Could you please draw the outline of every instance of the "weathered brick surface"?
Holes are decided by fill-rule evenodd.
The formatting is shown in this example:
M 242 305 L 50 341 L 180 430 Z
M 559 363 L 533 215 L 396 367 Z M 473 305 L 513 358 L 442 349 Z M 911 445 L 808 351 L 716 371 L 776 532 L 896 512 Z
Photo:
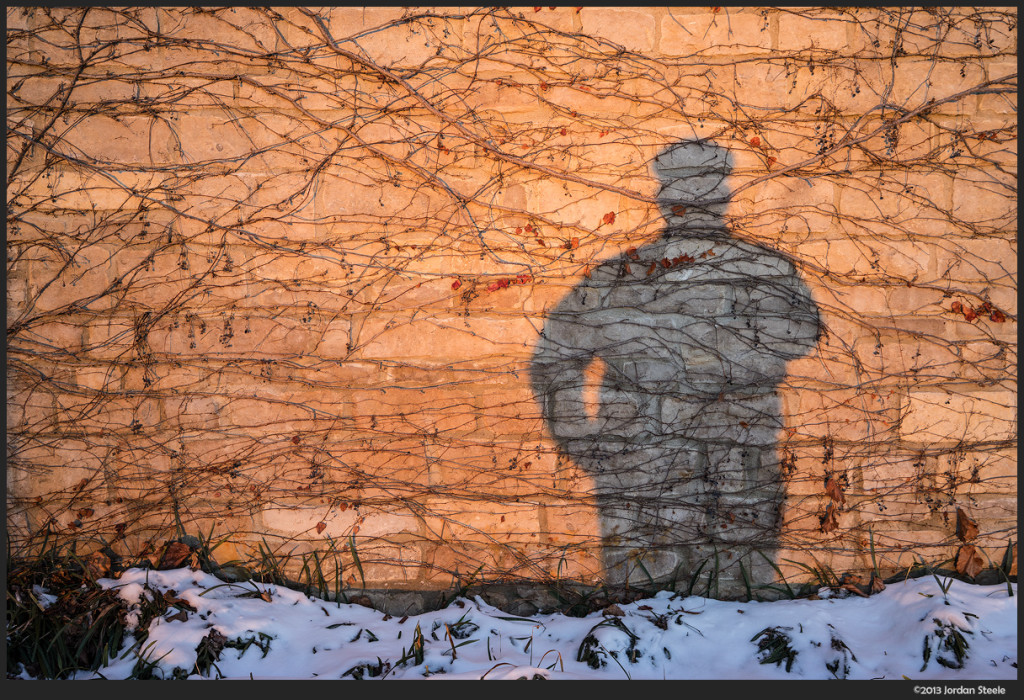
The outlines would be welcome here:
M 886 571 L 955 555 L 957 507 L 979 522 L 978 545 L 995 560 L 1016 532 L 1016 81 L 1016 11 L 1012 8 L 627 8 L 118 8 L 8 9 L 8 528 L 19 547 L 48 534 L 104 538 L 127 555 L 174 535 L 176 516 L 190 529 L 229 537 L 218 556 L 258 562 L 265 537 L 296 578 L 310 552 L 336 557 L 346 585 L 445 589 L 478 570 L 481 580 L 616 582 L 638 556 L 660 575 L 682 562 L 680 582 L 720 543 L 728 560 L 722 584 L 743 593 L 736 561 L 767 581 L 777 575 L 753 550 L 767 552 L 791 581 L 822 563 L 837 571 L 870 569 L 869 540 Z M 711 161 L 664 156 L 666 145 L 703 138 Z M 106 48 L 85 62 L 68 29 L 81 21 L 81 46 Z M 730 200 L 708 205 L 692 187 L 701 181 Z

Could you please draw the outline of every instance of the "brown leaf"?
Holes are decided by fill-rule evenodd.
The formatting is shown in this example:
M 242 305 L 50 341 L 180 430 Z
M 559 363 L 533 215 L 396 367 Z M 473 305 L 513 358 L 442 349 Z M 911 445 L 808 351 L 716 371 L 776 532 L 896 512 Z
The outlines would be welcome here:
M 607 224 L 609 225 L 615 223 L 615 214 L 612 210 L 612 212 L 608 212 L 603 216 L 602 221 L 603 224 Z
M 868 597 L 858 586 L 852 583 L 848 583 L 841 586 L 842 589 L 846 590 L 862 597 Z
M 181 542 L 167 542 L 157 568 L 161 570 L 179 568 L 188 559 L 191 552 L 190 548 L 185 544 Z
M 825 488 L 826 494 L 835 502 L 841 505 L 845 504 L 845 496 L 837 480 L 834 477 L 830 476 L 826 479 Z
M 188 615 L 186 611 L 182 610 L 175 614 L 164 618 L 166 622 L 175 621 L 186 622 L 188 619 Z
M 315 527 L 317 534 L 321 533 L 325 530 L 327 526 L 324 522 L 318 522 Z
M 976 538 L 979 534 L 979 530 L 976 521 L 972 520 L 962 509 L 958 507 L 956 513 L 956 536 L 963 542 L 968 542 Z
M 885 589 L 885 585 L 883 581 L 879 577 L 872 573 L 870 582 L 869 587 L 869 591 L 872 595 L 880 592 Z
M 972 545 L 965 545 L 960 548 L 957 556 L 955 565 L 958 573 L 973 577 L 982 571 L 984 567 L 984 563 L 976 548 Z
M 623 610 L 616 604 L 611 604 L 605 608 L 602 612 L 603 616 L 608 616 L 623 617 L 625 614 Z
M 833 504 L 828 504 L 825 515 L 821 518 L 820 529 L 823 533 L 830 533 L 839 527 L 835 509 Z
M 87 570 L 93 579 L 97 579 L 106 576 L 110 569 L 112 563 L 110 558 L 102 552 L 97 551 L 86 558 L 85 563 Z

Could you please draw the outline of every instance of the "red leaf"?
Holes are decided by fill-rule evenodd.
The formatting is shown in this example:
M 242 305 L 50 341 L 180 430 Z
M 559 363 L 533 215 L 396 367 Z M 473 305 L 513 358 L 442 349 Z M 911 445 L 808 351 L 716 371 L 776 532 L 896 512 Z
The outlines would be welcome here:
M 954 301 L 951 305 L 950 310 L 954 313 L 963 313 L 963 307 L 962 303 L 958 301 Z
M 681 205 L 674 205 L 671 209 L 672 214 L 678 216 L 682 216 L 686 214 L 687 208 Z
M 538 244 L 544 247 L 548 246 L 547 245 L 542 239 L 538 238 L 534 239 L 536 240 Z
M 964 316 L 966 321 L 971 322 L 977 318 L 977 314 L 972 307 L 968 306 L 964 308 Z
M 499 287 L 497 283 L 491 283 L 487 288 L 487 292 L 492 292 L 496 291 Z
M 458 290 L 461 286 L 461 282 L 460 280 L 456 280 L 452 283 L 451 288 L 454 290 Z
M 548 84 L 545 82 L 541 82 L 540 84 L 540 88 L 542 91 L 546 91 L 548 88 Z
M 507 279 L 502 279 L 498 280 L 498 286 L 501 288 L 507 288 L 509 285 L 509 280 Z
M 529 233 L 534 231 L 533 227 L 531 224 L 527 224 L 525 228 L 525 231 Z
M 990 320 L 997 323 L 1002 323 L 1006 321 L 1006 317 L 1002 312 L 995 308 L 990 315 Z
M 520 234 L 524 231 L 523 230 L 521 227 L 517 227 L 515 230 L 515 231 L 516 234 Z
M 663 267 L 667 269 L 667 268 L 671 268 L 672 264 L 667 258 L 663 258 L 660 262 Z
M 560 135 L 564 136 L 567 135 L 567 131 L 565 128 L 561 128 L 560 131 Z
M 344 502 L 339 502 L 337 508 L 338 506 L 339 511 L 343 512 L 348 509 L 348 504 Z
M 626 256 L 635 261 L 639 259 L 639 257 L 637 253 L 637 249 L 634 247 L 632 247 L 626 250 Z
M 318 534 L 322 533 L 326 528 L 326 524 L 323 522 L 318 522 L 316 525 L 316 530 Z
M 299 444 L 301 439 L 299 436 L 294 436 L 291 440 L 293 444 Z
M 579 238 L 577 237 L 573 237 L 570 242 L 569 247 L 569 249 L 575 249 L 579 247 Z
M 713 14 L 716 14 L 720 12 L 722 8 L 720 7 L 712 7 L 711 9 Z
M 767 160 L 767 164 L 769 167 L 773 165 L 777 160 L 774 156 L 770 156 L 765 160 Z
M 543 8 L 539 7 L 535 7 L 533 8 L 535 12 L 538 12 Z
M 609 212 L 604 215 L 602 222 L 605 224 L 613 224 L 615 221 L 615 212 Z
M 627 274 L 631 274 L 631 268 L 629 264 L 625 263 L 624 265 L 624 269 L 626 273 Z
M 647 276 L 650 276 L 656 270 L 657 266 L 657 262 L 652 262 L 650 266 L 647 271 Z
M 750 139 L 750 144 L 755 147 L 759 147 L 761 144 L 761 142 L 758 136 L 755 136 Z

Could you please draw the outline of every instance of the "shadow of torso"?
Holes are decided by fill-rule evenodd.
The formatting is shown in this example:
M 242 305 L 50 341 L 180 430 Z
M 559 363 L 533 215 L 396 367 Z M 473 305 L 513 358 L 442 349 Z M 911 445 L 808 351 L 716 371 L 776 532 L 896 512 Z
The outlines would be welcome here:
M 550 312 L 534 356 L 531 379 L 537 396 L 542 401 L 546 425 L 562 451 L 592 475 L 602 528 L 603 558 L 609 583 L 623 583 L 636 576 L 638 557 L 643 562 L 644 579 L 688 576 L 718 551 L 747 562 L 746 573 L 768 579 L 778 535 L 783 494 L 775 446 L 782 423 L 776 387 L 785 375 L 787 361 L 808 353 L 818 341 L 818 313 L 792 262 L 771 249 L 733 238 L 723 227 L 695 231 L 669 227 L 658 241 L 600 264 Z M 596 407 L 586 400 L 588 387 L 597 391 Z M 601 375 L 596 387 L 586 386 L 594 375 Z M 766 557 L 751 557 L 755 549 Z

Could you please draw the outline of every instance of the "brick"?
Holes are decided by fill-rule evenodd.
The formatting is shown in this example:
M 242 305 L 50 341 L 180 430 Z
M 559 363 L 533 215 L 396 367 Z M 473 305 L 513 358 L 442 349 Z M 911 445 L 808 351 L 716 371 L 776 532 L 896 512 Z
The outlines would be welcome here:
M 267 318 L 222 313 L 216 316 L 202 316 L 187 314 L 183 317 L 169 317 L 162 321 L 149 332 L 147 339 L 153 353 L 165 356 L 187 355 L 209 357 L 276 357 L 303 356 L 315 350 L 322 339 L 313 324 L 285 317 Z M 344 333 L 347 321 L 335 321 L 323 333 Z M 334 347 L 334 334 L 327 337 L 329 350 Z
M 929 99 L 934 98 L 938 100 L 965 90 L 985 80 L 982 68 L 975 63 L 945 62 L 937 62 L 929 58 L 916 58 L 908 57 L 897 60 L 893 82 L 892 99 L 898 104 L 911 109 L 925 104 Z M 936 108 L 941 113 L 948 113 L 960 106 L 953 102 L 953 107 L 947 105 Z
M 939 469 L 950 478 L 956 480 L 956 493 L 976 497 L 986 494 L 1006 494 L 1015 493 L 1017 488 L 1017 471 L 1018 463 L 1016 450 L 999 449 L 990 451 L 967 452 L 955 450 L 938 457 Z
M 1014 393 L 997 391 L 956 393 L 932 391 L 912 392 L 909 396 L 900 428 L 901 437 L 909 442 L 929 444 L 966 443 L 1013 440 L 1016 434 L 1016 401 Z
M 433 499 L 423 504 L 427 513 L 424 519 L 427 532 L 446 541 L 484 543 L 493 539 L 499 542 L 508 542 L 514 537 L 516 542 L 539 541 L 540 525 L 538 508 L 530 503 L 491 503 L 483 511 L 477 502 L 469 500 Z
M 1014 200 L 1009 187 L 1010 181 L 1001 178 L 997 180 L 967 175 L 956 178 L 953 191 L 953 214 L 958 219 L 976 226 L 979 230 L 1008 231 L 1016 231 L 1016 210 Z
M 767 13 L 737 11 L 726 7 L 721 13 L 684 14 L 671 11 L 661 21 L 661 32 L 659 48 L 667 56 L 685 56 L 696 55 L 705 56 L 740 55 L 750 53 L 766 53 L 772 46 L 772 33 Z
M 785 52 L 813 49 L 846 53 L 849 46 L 847 30 L 850 25 L 856 26 L 855 22 L 840 15 L 810 16 L 802 12 L 798 14 L 782 10 L 778 16 L 778 35 L 777 50 Z
M 285 507 L 273 507 L 263 508 L 260 513 L 263 525 L 271 530 L 292 536 L 321 537 L 325 542 L 328 536 L 336 540 L 345 540 L 350 535 L 358 517 L 357 511 L 350 509 L 342 511 L 328 507 L 312 506 L 300 501 Z M 327 527 L 320 533 L 316 532 L 317 524 L 323 522 Z
M 525 497 L 538 492 L 539 481 L 550 480 L 550 476 L 539 472 L 533 458 L 518 449 L 519 445 L 512 446 L 497 444 L 460 443 L 449 447 L 438 446 L 429 450 L 431 482 L 449 493 L 470 497 L 474 495 L 503 500 L 511 496 Z
M 794 405 L 786 405 L 783 410 L 795 436 L 799 438 L 819 438 L 830 437 L 838 441 L 879 440 L 890 439 L 895 433 L 896 397 L 877 394 L 872 392 L 843 389 L 833 389 L 816 392 L 801 392 L 794 397 Z
M 656 22 L 649 12 L 641 9 L 584 8 L 580 13 L 583 32 L 590 36 L 606 39 L 622 46 L 628 51 L 643 52 L 650 51 L 654 45 L 656 29 Z
M 444 365 L 467 360 L 485 359 L 490 356 L 499 355 L 506 357 L 529 357 L 536 334 L 535 326 L 526 318 L 480 319 L 438 316 L 434 318 L 404 322 L 372 320 L 359 329 L 356 336 L 358 358 L 365 360 L 391 359 L 399 361 L 417 359 L 432 365 Z
M 89 493 L 103 484 L 103 458 L 86 442 L 75 440 L 60 440 L 48 445 L 31 445 L 14 451 L 9 458 L 9 487 L 11 495 L 20 498 L 30 498 L 63 492 L 67 495 L 78 493 Z
M 108 167 L 122 168 L 133 165 L 150 166 L 180 162 L 174 136 L 166 120 L 149 117 L 120 117 L 116 119 L 103 115 L 87 116 L 62 135 L 63 144 L 56 146 L 60 150 L 71 149 L 78 157 Z
M 457 435 L 476 431 L 476 418 L 471 394 L 457 389 L 445 388 L 390 388 L 352 391 L 348 396 L 356 428 L 378 434 L 431 435 Z
M 407 24 L 386 25 L 405 13 L 397 8 L 333 8 L 329 16 L 331 30 L 336 33 L 336 39 L 348 39 L 343 45 L 351 51 L 354 45 L 363 51 L 374 62 L 388 69 L 418 67 L 435 55 L 439 49 L 443 49 L 448 39 L 442 41 L 441 32 L 432 30 L 426 23 L 413 21 Z M 450 40 L 460 44 L 458 33 Z M 375 27 L 377 31 L 366 31 Z M 448 23 L 441 21 L 447 27 Z

